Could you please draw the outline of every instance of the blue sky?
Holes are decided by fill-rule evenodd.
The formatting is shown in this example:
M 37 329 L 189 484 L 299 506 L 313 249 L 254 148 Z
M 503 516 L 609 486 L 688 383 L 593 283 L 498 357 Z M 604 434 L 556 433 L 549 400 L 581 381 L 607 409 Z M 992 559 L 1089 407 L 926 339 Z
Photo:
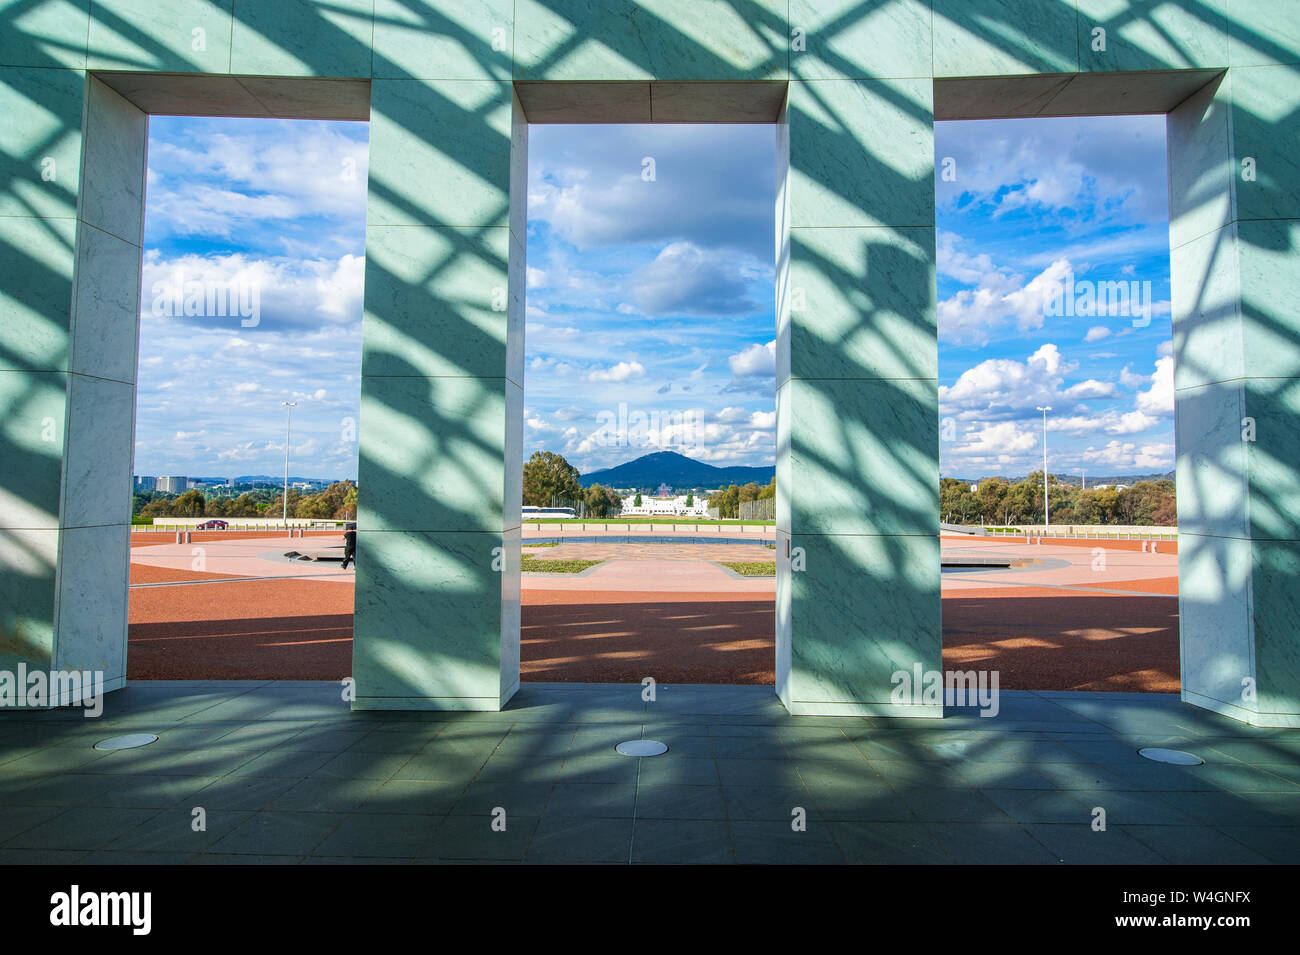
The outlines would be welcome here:
M 1041 466 L 1042 423 L 1037 407 L 1048 406 L 1049 471 L 1099 475 L 1164 472 L 1173 468 L 1173 410 L 1166 163 L 1163 116 L 943 123 L 936 128 L 941 466 L 944 475 L 968 477 L 1026 473 Z M 1065 287 L 1071 273 L 1079 290 L 1087 283 L 1151 283 L 1142 314 L 1114 314 L 1122 309 L 1074 309 L 1075 314 L 1050 314 L 1049 293 Z M 951 159 L 952 182 L 944 178 L 945 161 Z
M 356 477 L 357 447 L 354 434 L 359 402 L 368 124 L 151 117 L 137 407 L 135 473 L 220 477 L 282 473 L 284 453 L 284 401 L 294 401 L 291 469 L 296 476 Z M 176 298 L 169 290 L 195 282 L 226 289 L 259 289 L 257 324 L 237 316 L 174 317 Z
M 770 126 L 535 126 L 530 130 L 525 450 L 556 449 L 584 472 L 668 447 L 717 464 L 770 464 L 774 460 L 773 281 L 774 133 Z M 1167 229 L 1163 117 L 944 123 L 936 129 L 942 470 L 951 475 L 1021 474 L 1041 465 L 1041 405 L 1050 405 L 1051 470 L 1099 474 L 1166 471 L 1173 459 Z M 151 120 L 136 473 L 219 476 L 279 472 L 284 457 L 282 400 L 294 400 L 293 473 L 356 477 L 367 135 L 365 124 L 155 117 Z M 1078 290 L 1090 282 L 1151 282 L 1149 324 L 1122 313 L 1050 314 L 1049 294 L 1072 274 Z M 239 316 L 186 318 L 166 314 L 191 279 L 236 290 L 260 289 L 256 321 Z

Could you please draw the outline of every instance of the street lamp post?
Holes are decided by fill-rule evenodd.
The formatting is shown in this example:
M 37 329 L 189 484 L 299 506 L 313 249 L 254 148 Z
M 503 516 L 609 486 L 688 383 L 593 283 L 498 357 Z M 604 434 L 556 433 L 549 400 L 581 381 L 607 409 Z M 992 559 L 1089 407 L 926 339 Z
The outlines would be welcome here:
M 287 533 L 288 529 L 287 520 L 287 499 L 289 464 L 289 454 L 291 419 L 291 409 L 296 406 L 296 402 L 285 401 L 281 404 L 286 407 L 286 438 L 283 498 L 283 521 Z
M 1050 406 L 1041 406 L 1036 409 L 1043 413 L 1043 436 L 1044 508 L 1045 528 L 1050 526 L 1050 518 L 1048 500 L 1047 450 L 1047 432 L 1046 415 L 1048 411 L 1052 410 Z

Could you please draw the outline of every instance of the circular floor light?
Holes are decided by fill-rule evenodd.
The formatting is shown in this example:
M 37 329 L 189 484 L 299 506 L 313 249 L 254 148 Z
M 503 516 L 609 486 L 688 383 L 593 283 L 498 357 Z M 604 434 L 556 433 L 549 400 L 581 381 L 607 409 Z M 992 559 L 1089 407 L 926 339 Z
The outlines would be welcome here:
M 668 751 L 668 746 L 656 740 L 641 739 L 622 742 L 616 746 L 616 751 L 623 755 L 637 757 L 651 757 L 661 755 Z
M 1172 765 L 1185 766 L 1203 765 L 1204 760 L 1194 754 L 1170 749 L 1148 747 L 1138 750 L 1139 755 L 1151 760 Z
M 96 750 L 114 751 L 135 748 L 147 745 L 157 741 L 159 737 L 157 735 L 141 733 L 124 735 L 103 740 L 93 745 Z

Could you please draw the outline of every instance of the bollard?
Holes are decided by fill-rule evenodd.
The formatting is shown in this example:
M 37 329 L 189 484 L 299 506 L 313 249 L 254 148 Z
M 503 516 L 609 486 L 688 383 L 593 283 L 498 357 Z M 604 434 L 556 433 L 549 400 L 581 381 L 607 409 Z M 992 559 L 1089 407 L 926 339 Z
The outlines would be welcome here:
M 181 532 L 177 531 L 175 535 L 175 544 L 181 544 L 182 542 Z
M 1157 543 L 1159 542 L 1152 540 L 1150 547 L 1150 553 L 1155 554 L 1157 551 Z

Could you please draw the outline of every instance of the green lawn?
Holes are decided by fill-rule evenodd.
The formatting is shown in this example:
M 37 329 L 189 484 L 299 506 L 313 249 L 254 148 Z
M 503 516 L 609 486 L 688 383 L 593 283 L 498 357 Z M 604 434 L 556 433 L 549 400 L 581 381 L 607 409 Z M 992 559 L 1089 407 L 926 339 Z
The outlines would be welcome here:
M 527 554 L 522 555 L 521 570 L 525 572 L 558 573 L 577 573 L 603 562 L 599 560 L 549 560 L 539 559 Z
M 532 542 L 524 541 L 522 544 L 523 547 L 538 548 L 555 547 L 559 545 L 559 541 L 541 542 Z
M 753 577 L 775 576 L 775 561 L 756 561 L 754 562 L 720 562 L 725 566 L 744 576 Z

